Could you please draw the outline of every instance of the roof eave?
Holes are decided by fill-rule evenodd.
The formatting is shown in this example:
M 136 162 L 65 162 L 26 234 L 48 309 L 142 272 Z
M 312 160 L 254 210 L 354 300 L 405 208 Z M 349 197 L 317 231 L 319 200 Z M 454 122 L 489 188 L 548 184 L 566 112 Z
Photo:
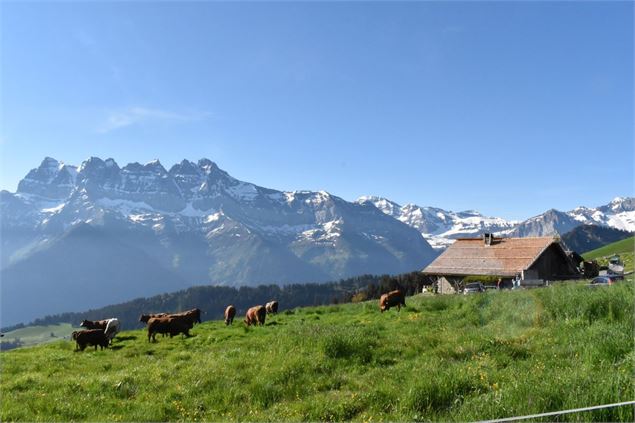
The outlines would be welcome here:
M 423 270 L 422 274 L 429 276 L 490 276 L 509 277 L 513 277 L 520 272 L 509 272 L 501 271 L 503 272 L 491 271 L 479 271 L 478 269 L 474 269 L 474 271 L 466 272 L 460 272 L 448 269 L 447 271 L 442 270 L 429 271 Z

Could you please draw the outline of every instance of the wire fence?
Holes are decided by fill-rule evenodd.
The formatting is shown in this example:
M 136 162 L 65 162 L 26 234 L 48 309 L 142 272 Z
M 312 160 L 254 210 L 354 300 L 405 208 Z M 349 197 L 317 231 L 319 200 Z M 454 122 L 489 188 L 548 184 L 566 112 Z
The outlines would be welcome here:
M 635 401 L 626 401 L 617 403 L 593 406 L 574 409 L 551 412 L 545 413 L 522 416 L 511 417 L 491 420 L 484 420 L 477 423 L 489 423 L 506 422 L 523 420 L 546 417 L 575 413 L 617 407 L 629 405 L 635 405 Z

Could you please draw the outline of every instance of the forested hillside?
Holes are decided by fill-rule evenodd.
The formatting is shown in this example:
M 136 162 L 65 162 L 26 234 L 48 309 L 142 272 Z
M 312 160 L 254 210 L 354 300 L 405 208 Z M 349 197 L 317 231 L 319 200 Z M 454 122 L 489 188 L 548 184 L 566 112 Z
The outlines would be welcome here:
M 246 309 L 256 304 L 263 304 L 273 299 L 277 300 L 284 309 L 302 306 L 312 306 L 342 303 L 377 298 L 383 293 L 393 289 L 401 289 L 409 295 L 421 291 L 422 287 L 431 283 L 431 279 L 418 272 L 412 272 L 395 276 L 383 275 L 365 275 L 330 283 L 294 284 L 284 286 L 270 285 L 237 288 L 213 286 L 200 286 L 146 298 L 139 298 L 131 301 L 78 313 L 72 312 L 46 316 L 33 321 L 31 325 L 47 325 L 61 323 L 70 323 L 76 326 L 84 319 L 95 320 L 111 317 L 118 317 L 126 329 L 133 329 L 139 327 L 139 317 L 141 313 L 175 312 L 199 307 L 203 312 L 203 320 L 220 319 L 227 305 L 232 304 L 237 308 L 239 315 L 244 314 Z M 2 329 L 7 331 L 24 326 L 22 324 Z
M 617 229 L 605 226 L 591 225 L 586 224 L 578 227 L 567 233 L 562 236 L 562 240 L 567 247 L 571 250 L 582 254 L 601 247 L 633 236 L 632 232 Z

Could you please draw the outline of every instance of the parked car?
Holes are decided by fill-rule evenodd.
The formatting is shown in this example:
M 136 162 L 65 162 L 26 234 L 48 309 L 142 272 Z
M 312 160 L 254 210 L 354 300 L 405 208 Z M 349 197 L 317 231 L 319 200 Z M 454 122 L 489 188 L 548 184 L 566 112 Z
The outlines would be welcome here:
M 472 282 L 474 283 L 469 283 L 465 286 L 464 291 L 463 290 L 464 295 L 475 293 L 480 293 L 485 292 L 485 286 L 480 282 Z
M 614 284 L 617 278 L 609 276 L 599 276 L 594 278 L 588 286 L 590 287 L 607 286 Z

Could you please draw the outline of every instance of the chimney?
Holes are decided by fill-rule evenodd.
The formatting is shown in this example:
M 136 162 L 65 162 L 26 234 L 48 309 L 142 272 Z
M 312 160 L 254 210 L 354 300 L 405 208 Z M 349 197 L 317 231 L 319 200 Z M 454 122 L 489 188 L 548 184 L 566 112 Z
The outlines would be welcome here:
M 488 246 L 492 245 L 493 238 L 493 234 L 491 233 L 484 233 L 483 236 L 483 240 L 485 245 Z

